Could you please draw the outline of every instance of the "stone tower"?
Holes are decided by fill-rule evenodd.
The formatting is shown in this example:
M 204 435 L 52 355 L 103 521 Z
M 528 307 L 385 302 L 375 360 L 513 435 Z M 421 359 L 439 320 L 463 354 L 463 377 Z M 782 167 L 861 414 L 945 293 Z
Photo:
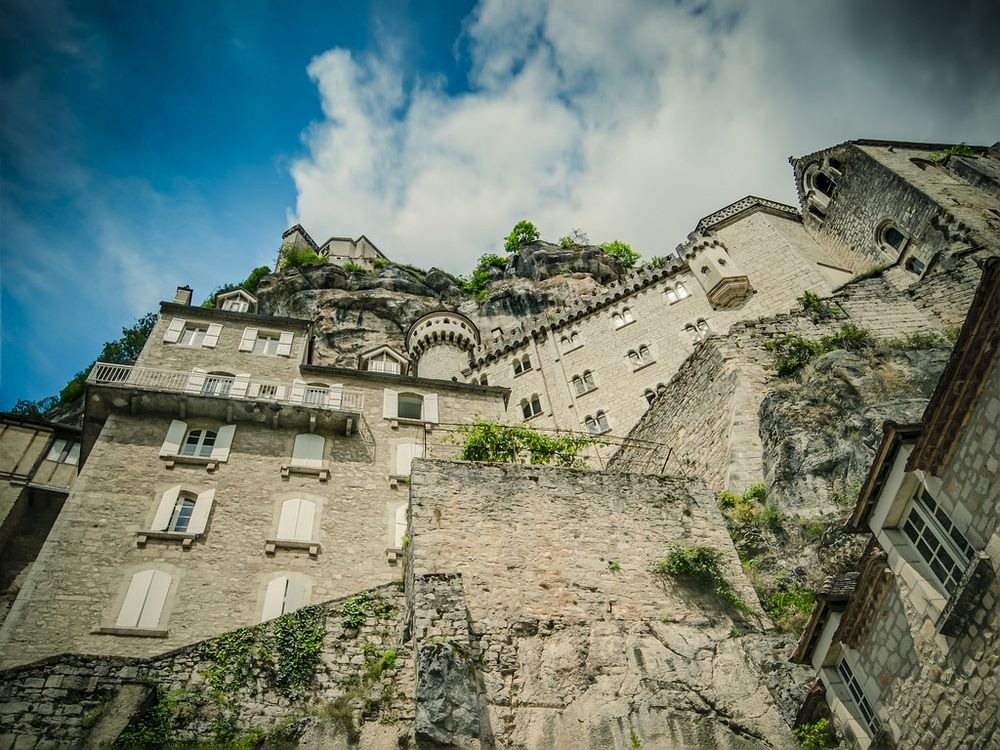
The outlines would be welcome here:
M 439 310 L 423 315 L 407 331 L 405 342 L 407 350 L 414 364 L 414 372 L 418 377 L 448 380 L 457 380 L 469 366 L 470 355 L 481 343 L 479 331 L 469 318 L 453 311 Z

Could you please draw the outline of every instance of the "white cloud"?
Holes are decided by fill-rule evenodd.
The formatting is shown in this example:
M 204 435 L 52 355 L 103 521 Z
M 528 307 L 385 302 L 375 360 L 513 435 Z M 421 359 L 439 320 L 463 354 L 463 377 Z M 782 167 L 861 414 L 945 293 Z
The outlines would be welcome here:
M 484 0 L 466 20 L 458 49 L 469 51 L 469 90 L 450 95 L 435 81 L 422 81 L 394 51 L 357 57 L 334 49 L 314 60 L 308 71 L 318 85 L 326 118 L 304 134 L 309 154 L 291 165 L 299 196 L 293 216 L 316 237 L 366 234 L 393 258 L 466 272 L 480 253 L 497 247 L 516 220 L 530 217 L 552 241 L 577 226 L 598 242 L 620 237 L 648 256 L 668 253 L 704 215 L 751 192 L 791 202 L 795 197 L 786 158 L 852 138 L 884 137 L 902 140 L 990 141 L 989 128 L 1000 121 L 1000 100 L 993 96 L 997 74 L 988 64 L 969 69 L 952 63 L 982 20 L 965 11 L 954 12 L 954 50 L 930 46 L 924 55 L 906 46 L 904 37 L 926 24 L 922 7 L 907 3 L 914 22 L 905 24 L 906 13 L 869 14 L 861 3 L 660 3 L 556 0 L 546 3 Z M 967 76 L 961 88 L 952 81 L 960 68 Z

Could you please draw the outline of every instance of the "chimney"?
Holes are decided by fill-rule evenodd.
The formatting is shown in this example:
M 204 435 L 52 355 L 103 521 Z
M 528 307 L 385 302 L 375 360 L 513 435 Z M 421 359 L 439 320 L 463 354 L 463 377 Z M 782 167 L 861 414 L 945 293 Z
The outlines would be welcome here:
M 192 297 L 192 288 L 188 286 L 177 287 L 176 295 L 174 303 L 182 305 L 190 305 Z

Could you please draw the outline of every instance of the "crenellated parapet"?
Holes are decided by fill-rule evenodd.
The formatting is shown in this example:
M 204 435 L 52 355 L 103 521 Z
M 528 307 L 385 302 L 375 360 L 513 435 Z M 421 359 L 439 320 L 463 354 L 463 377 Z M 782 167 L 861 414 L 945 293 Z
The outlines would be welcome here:
M 406 348 L 415 367 L 415 374 L 425 378 L 446 379 L 457 379 L 463 370 L 468 368 L 471 353 L 479 346 L 481 340 L 478 329 L 470 319 L 459 313 L 448 310 L 437 310 L 421 317 L 408 329 L 405 339 Z

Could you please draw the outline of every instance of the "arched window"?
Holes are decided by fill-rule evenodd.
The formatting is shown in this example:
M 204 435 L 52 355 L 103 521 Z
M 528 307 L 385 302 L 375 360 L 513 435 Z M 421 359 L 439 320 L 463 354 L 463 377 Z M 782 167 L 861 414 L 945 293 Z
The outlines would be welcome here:
M 668 300 L 668 303 L 673 303 L 678 301 L 678 297 L 676 292 L 672 288 L 668 288 L 664 291 Z
M 583 422 L 588 433 L 593 435 L 598 433 L 598 425 L 596 419 L 592 416 L 588 415 Z
M 524 371 L 532 369 L 532 364 L 529 355 L 525 354 L 522 359 L 522 366 Z
M 582 395 L 585 391 L 583 380 L 580 376 L 574 376 L 572 379 L 572 383 L 574 388 L 577 395 Z
M 710 335 L 711 335 L 712 331 L 707 321 L 703 319 L 699 319 L 697 322 L 697 329 L 699 334 L 701 338 L 705 338 Z
M 277 533 L 277 539 L 287 541 L 312 541 L 316 506 L 313 501 L 301 499 L 290 499 L 282 502 Z
M 640 347 L 638 352 L 639 356 L 640 362 L 644 364 L 652 362 L 652 358 L 649 350 L 647 346 L 644 345 Z
M 878 236 L 878 241 L 882 244 L 892 248 L 898 252 L 902 251 L 906 242 L 906 237 L 892 222 L 886 222 L 880 229 Z
M 658 383 L 656 387 L 656 391 L 657 395 L 666 391 L 666 386 L 662 383 Z
M 520 403 L 524 419 L 529 419 L 541 413 L 542 409 L 541 406 L 539 394 L 533 394 L 530 399 L 522 399 Z
M 612 322 L 615 328 L 620 328 L 624 326 L 625 322 L 622 315 L 619 313 L 614 313 L 611 317 Z
M 682 283 L 678 283 L 675 288 L 677 295 L 679 299 L 683 299 L 689 296 L 689 294 L 684 284 Z
M 727 265 L 727 264 L 726 260 L 724 258 L 720 258 L 716 261 L 720 267 L 723 267 Z
M 629 323 L 634 322 L 635 319 L 629 308 L 624 308 L 622 311 L 622 316 L 626 324 Z
M 585 387 L 585 390 L 593 390 L 596 386 L 593 378 L 593 374 L 589 371 L 585 371 L 583 374 L 583 383 Z
M 424 398 L 418 394 L 412 393 L 401 393 L 398 395 L 397 408 L 397 415 L 399 419 L 406 419 L 419 420 L 422 418 Z
M 832 178 L 826 172 L 819 171 L 814 174 L 812 181 L 813 188 L 828 198 L 832 197 L 836 184 Z
M 595 415 L 597 423 L 598 428 L 600 432 L 605 432 L 610 429 L 608 421 L 605 412 L 601 411 L 597 411 Z
M 487 375 L 484 374 L 480 379 L 480 384 L 484 386 L 488 385 L 488 379 Z
M 187 491 L 181 491 L 178 495 L 166 531 L 178 533 L 184 533 L 188 531 L 197 500 L 198 496 L 194 493 Z
M 188 432 L 181 447 L 180 455 L 184 456 L 211 457 L 217 436 L 215 431 L 204 429 L 195 429 Z
M 643 395 L 648 404 L 652 404 L 656 397 L 656 393 L 651 389 L 647 388 L 644 392 Z
M 696 342 L 700 340 L 698 332 L 695 326 L 691 324 L 687 324 L 685 327 L 685 331 L 689 336 L 692 342 Z
M 513 362 L 513 370 L 515 376 L 520 375 L 523 371 L 523 367 L 520 360 L 516 359 Z
M 570 335 L 570 341 L 573 346 L 577 346 L 580 342 L 580 338 L 578 333 L 575 332 Z
M 630 350 L 627 354 L 628 359 L 633 366 L 638 366 L 641 362 L 641 358 L 638 352 L 634 350 Z

